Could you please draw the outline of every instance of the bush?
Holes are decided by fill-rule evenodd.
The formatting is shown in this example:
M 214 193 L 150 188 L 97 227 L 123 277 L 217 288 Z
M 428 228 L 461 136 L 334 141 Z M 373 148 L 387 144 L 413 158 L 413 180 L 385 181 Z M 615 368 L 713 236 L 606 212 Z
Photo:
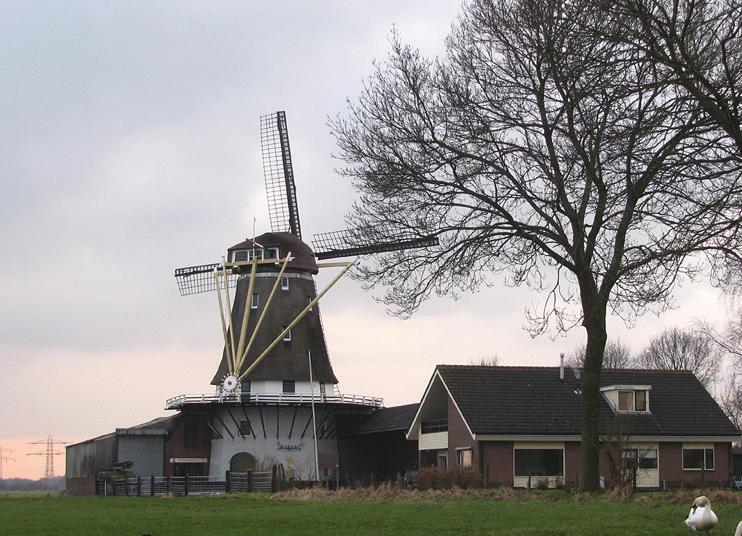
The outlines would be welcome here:
M 466 489 L 481 486 L 481 477 L 477 471 L 470 467 L 464 468 L 460 467 L 444 468 L 430 467 L 420 468 L 417 477 L 416 484 L 418 489 L 426 490 L 429 489 L 451 489 L 455 487 Z

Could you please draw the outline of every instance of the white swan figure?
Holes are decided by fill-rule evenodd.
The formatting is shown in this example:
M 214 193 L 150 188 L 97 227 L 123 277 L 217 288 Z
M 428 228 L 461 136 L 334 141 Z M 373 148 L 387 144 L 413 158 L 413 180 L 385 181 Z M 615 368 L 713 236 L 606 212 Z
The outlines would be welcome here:
M 694 501 L 688 517 L 685 521 L 686 525 L 695 531 L 700 532 L 707 532 L 714 528 L 718 523 L 718 518 L 712 510 L 709 499 L 705 496 L 699 496 Z M 737 532 L 734 536 L 742 536 L 742 522 L 737 528 Z

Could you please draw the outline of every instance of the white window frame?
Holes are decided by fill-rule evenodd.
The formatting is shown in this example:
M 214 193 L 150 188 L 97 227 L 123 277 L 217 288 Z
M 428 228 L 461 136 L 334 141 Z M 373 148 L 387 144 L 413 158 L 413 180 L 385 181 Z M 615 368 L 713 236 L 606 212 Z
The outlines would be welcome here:
M 289 282 L 289 278 L 286 276 L 282 276 L 281 285 L 281 290 L 289 290 L 289 286 L 290 286 Z
M 260 298 L 260 294 L 258 293 L 253 293 L 251 301 L 251 305 L 250 308 L 253 309 L 257 309 L 259 308 Z
M 284 335 L 282 339 L 282 340 L 286 342 L 290 342 L 291 340 L 291 330 L 289 329 Z M 287 328 L 286 327 L 285 325 L 283 329 Z
M 715 471 L 716 452 L 715 451 L 714 445 L 702 444 L 700 445 L 683 445 L 681 452 L 681 462 L 683 471 Z M 703 467 L 699 468 L 690 468 L 685 466 L 685 460 L 684 451 L 688 450 L 701 450 L 703 453 Z M 713 463 L 711 467 L 707 467 L 707 450 L 713 450 Z
M 472 459 L 473 453 L 471 448 L 467 447 L 467 448 L 456 448 L 457 454 L 457 465 L 460 467 L 471 467 L 473 461 Z M 469 454 L 468 459 L 468 463 L 465 463 L 464 455 L 467 453 Z
M 618 412 L 625 413 L 649 413 L 649 391 L 644 389 L 619 389 L 617 391 L 616 408 Z M 645 393 L 645 410 L 637 410 L 636 398 L 639 391 Z M 621 409 L 621 393 L 631 393 L 630 402 L 630 408 L 626 409 Z

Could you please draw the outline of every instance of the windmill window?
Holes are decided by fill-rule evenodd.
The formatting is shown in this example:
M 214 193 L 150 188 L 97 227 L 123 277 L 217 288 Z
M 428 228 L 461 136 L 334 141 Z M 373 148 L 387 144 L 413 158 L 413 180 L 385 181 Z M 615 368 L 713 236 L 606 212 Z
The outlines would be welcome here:
M 284 290 L 289 290 L 289 278 L 285 276 L 283 277 L 282 278 L 281 285 L 281 289 Z
M 320 390 L 320 392 L 323 396 L 326 392 L 326 386 L 325 382 L 320 382 L 319 384 Z
M 241 262 L 246 261 L 248 260 L 249 250 L 236 250 L 234 256 L 234 262 Z
M 239 424 L 239 434 L 242 436 L 247 436 L 252 434 L 252 430 L 250 422 L 246 420 L 241 420 Z
M 260 296 L 259 293 L 253 293 L 252 298 L 251 305 L 251 309 L 257 309 L 259 306 L 259 300 Z
M 289 328 L 284 335 L 283 337 L 283 341 L 288 342 L 292 341 L 291 340 L 291 331 Z M 284 329 L 286 329 L 286 326 L 284 326 Z
M 295 381 L 291 380 L 284 380 L 283 383 L 283 393 L 295 393 Z
M 278 249 L 276 248 L 265 248 L 263 258 L 266 259 L 274 259 L 278 258 Z

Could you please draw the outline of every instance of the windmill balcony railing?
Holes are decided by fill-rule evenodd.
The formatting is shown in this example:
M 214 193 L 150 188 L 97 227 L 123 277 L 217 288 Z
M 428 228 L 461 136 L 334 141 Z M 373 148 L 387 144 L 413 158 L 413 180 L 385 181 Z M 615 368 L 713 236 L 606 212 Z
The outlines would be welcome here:
M 316 404 L 341 404 L 360 405 L 379 408 L 383 406 L 383 398 L 360 395 L 346 394 L 325 394 L 317 393 L 313 395 L 306 393 L 243 393 L 239 395 L 201 394 L 183 394 L 166 400 L 165 409 L 177 409 L 187 405 L 230 404 L 256 404 L 279 405 L 294 405 L 315 403 Z

